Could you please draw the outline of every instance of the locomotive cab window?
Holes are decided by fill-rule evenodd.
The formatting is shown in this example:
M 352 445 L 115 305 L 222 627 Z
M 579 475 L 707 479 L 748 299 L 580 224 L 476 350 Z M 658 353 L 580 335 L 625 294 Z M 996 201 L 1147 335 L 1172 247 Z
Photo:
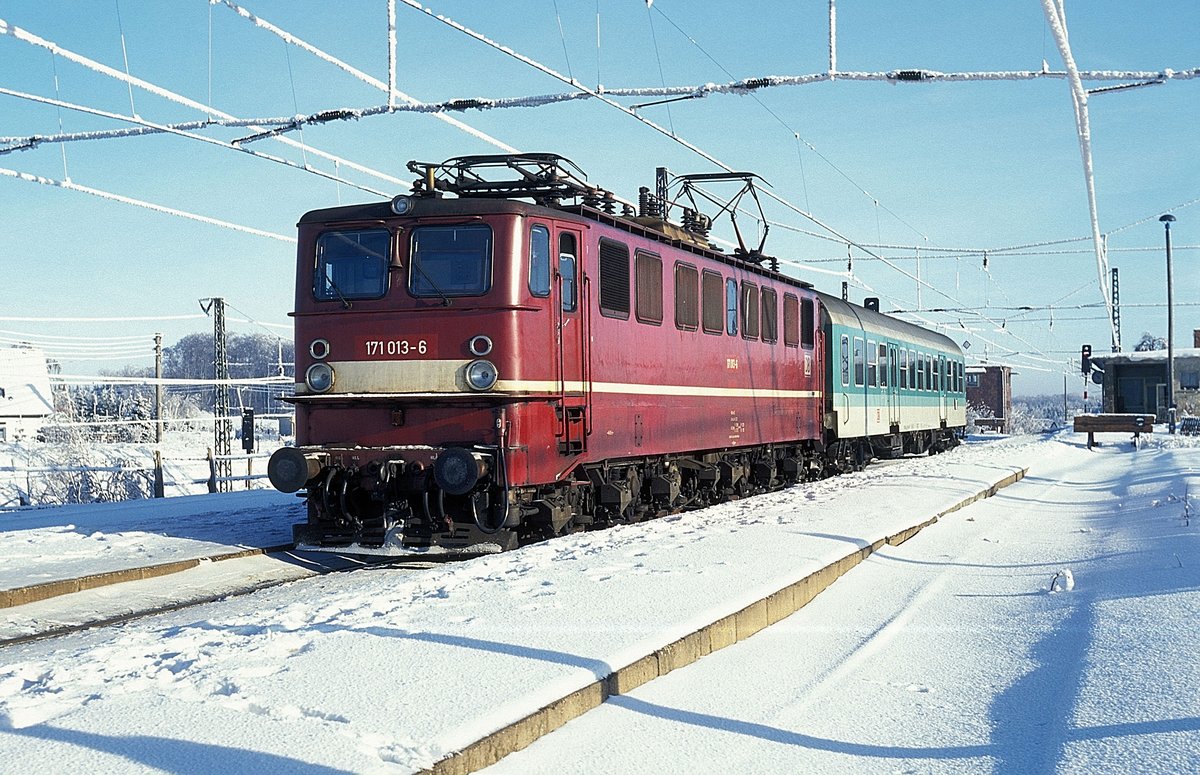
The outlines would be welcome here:
M 539 297 L 547 297 L 550 293 L 550 235 L 547 227 L 540 225 L 533 225 L 530 231 L 529 256 L 529 289 L 532 295 Z
M 559 236 L 559 253 L 558 274 L 561 285 L 561 306 L 563 311 L 572 312 L 577 309 L 577 294 L 576 261 L 577 251 L 575 235 L 564 233 Z
M 316 260 L 313 289 L 314 298 L 321 301 L 340 301 L 345 305 L 349 299 L 371 299 L 384 297 L 388 289 L 388 275 L 390 234 L 385 229 L 327 231 L 318 238 L 316 246 Z
M 814 305 L 812 300 L 807 298 L 800 301 L 800 311 L 801 345 L 806 349 L 812 349 L 815 345 L 815 328 Z
M 628 319 L 630 311 L 630 267 L 628 246 L 622 243 L 602 238 L 599 242 L 599 307 L 604 316 Z
M 483 223 L 457 226 L 423 226 L 415 228 L 412 233 L 412 246 L 409 271 L 409 293 L 416 297 L 482 296 L 490 290 L 492 275 L 492 229 Z

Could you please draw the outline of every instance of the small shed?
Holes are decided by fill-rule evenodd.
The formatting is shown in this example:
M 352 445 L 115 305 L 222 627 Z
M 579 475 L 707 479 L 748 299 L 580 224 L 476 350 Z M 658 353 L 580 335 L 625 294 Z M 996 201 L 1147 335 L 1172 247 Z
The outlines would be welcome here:
M 14 442 L 36 437 L 38 431 L 54 411 L 54 407 L 47 358 L 42 350 L 31 347 L 16 346 L 0 348 L 0 442 Z
M 1102 384 L 1103 411 L 1107 413 L 1137 413 L 1154 414 L 1161 423 L 1167 421 L 1167 350 L 1159 350 L 1093 354 L 1091 361 L 1096 369 L 1093 378 Z M 1200 415 L 1200 347 L 1174 349 L 1174 367 L 1175 375 L 1174 396 L 1179 415 Z

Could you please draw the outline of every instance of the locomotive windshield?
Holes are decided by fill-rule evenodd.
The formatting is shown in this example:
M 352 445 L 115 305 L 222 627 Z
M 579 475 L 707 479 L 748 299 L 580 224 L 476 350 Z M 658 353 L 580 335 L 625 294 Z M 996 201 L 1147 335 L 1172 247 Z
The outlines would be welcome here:
M 483 223 L 461 226 L 425 226 L 415 228 L 412 233 L 412 247 L 409 274 L 409 291 L 414 297 L 476 296 L 485 294 L 490 290 L 492 273 L 492 229 Z
M 350 299 L 381 298 L 388 290 L 388 261 L 389 233 L 385 229 L 326 232 L 318 238 L 316 252 L 316 270 L 314 276 L 314 295 L 317 300 L 346 302 Z

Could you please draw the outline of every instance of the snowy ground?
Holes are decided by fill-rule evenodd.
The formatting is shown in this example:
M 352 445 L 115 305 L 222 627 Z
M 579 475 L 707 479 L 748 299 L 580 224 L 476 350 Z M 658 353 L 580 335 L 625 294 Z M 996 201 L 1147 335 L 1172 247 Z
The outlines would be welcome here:
M 641 525 L 588 534 L 429 571 L 372 570 L 314 578 L 109 629 L 0 650 L 0 761 L 21 762 L 21 771 L 188 772 L 412 772 L 667 643 L 807 574 L 820 565 L 937 511 L 1019 466 L 1031 466 L 1027 479 L 944 519 L 905 544 L 875 553 L 799 613 L 745 641 L 608 702 L 492 768 L 495 772 L 763 772 L 1196 771 L 1200 766 L 1200 671 L 1191 655 L 1191 629 L 1200 607 L 1200 543 L 1185 513 L 1185 488 L 1200 476 L 1200 450 L 1156 443 L 1135 452 L 1128 443 L 1085 450 L 1080 436 L 1058 440 L 1012 439 L 972 445 L 938 457 L 873 466 L 867 472 Z M 1051 594 L 1052 577 L 1070 569 L 1074 589 Z M 20 543 L 22 530 L 0 533 L 0 546 Z

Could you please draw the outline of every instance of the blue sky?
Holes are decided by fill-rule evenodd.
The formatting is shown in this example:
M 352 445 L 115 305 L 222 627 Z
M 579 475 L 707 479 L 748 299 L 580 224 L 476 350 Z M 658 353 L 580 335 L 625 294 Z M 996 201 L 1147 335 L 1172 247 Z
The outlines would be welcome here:
M 1017 394 L 1058 392 L 1081 343 L 1108 350 L 1108 323 L 1101 302 L 1091 242 L 1074 242 L 983 259 L 985 250 L 1089 236 L 1091 226 L 1069 89 L 1064 79 L 915 84 L 840 80 L 642 107 L 640 113 L 730 166 L 761 174 L 776 193 L 857 243 L 896 246 L 870 249 L 892 266 L 853 248 L 855 276 L 851 299 L 879 294 L 884 310 L 918 308 L 915 272 L 920 247 L 921 307 L 958 310 L 920 316 L 950 326 L 954 339 L 970 342 L 969 355 L 1014 365 Z M 204 319 L 52 322 L 45 318 L 169 318 L 201 314 L 196 299 L 224 295 L 236 316 L 283 325 L 293 304 L 293 244 L 0 175 L 5 237 L 2 316 L 0 339 L 102 344 L 86 337 L 145 337 L 165 333 L 167 342 L 210 325 Z M 828 2 L 645 0 L 426 0 L 430 8 L 592 88 L 698 85 L 764 76 L 821 73 L 828 68 Z M 3 22 L 108 66 L 131 75 L 241 118 L 274 117 L 385 104 L 387 95 L 220 6 L 200 0 L 81 0 L 59 3 L 7 0 L 0 9 Z M 1144 331 L 1166 334 L 1162 212 L 1175 212 L 1176 345 L 1188 347 L 1199 320 L 1200 278 L 1194 266 L 1200 207 L 1178 207 L 1200 196 L 1199 78 L 1089 97 L 1099 223 L 1109 236 L 1110 264 L 1121 269 L 1123 341 L 1130 348 Z M 304 211 L 378 196 L 305 172 L 175 135 L 58 143 L 0 155 L 0 169 L 62 180 L 286 237 Z M 837 62 L 839 71 L 934 70 L 948 72 L 1062 69 L 1062 61 L 1039 2 L 844 2 L 837 3 Z M 593 181 L 631 200 L 661 165 L 679 173 L 716 171 L 711 163 L 611 106 L 592 100 L 541 107 L 456 113 L 458 119 L 522 151 L 553 151 L 573 159 Z M 512 97 L 567 92 L 570 87 L 401 3 L 397 6 L 398 88 L 420 101 Z M 1071 45 L 1080 70 L 1185 70 L 1200 67 L 1200 5 L 1190 0 L 1150 4 L 1097 0 L 1066 3 Z M 494 146 L 427 114 L 399 113 L 313 127 L 288 135 L 322 151 L 406 181 L 405 162 L 498 151 Z M 388 77 L 387 1 L 245 0 L 247 11 L 382 81 Z M 11 35 L 0 35 L 0 87 L 122 114 L 131 113 L 129 86 Z M 121 122 L 0 94 L 0 137 L 121 129 Z M 788 230 L 773 226 L 766 252 L 831 272 L 845 271 L 846 245 Z M 203 119 L 205 113 L 134 88 L 132 112 L 156 124 Z M 247 146 L 334 174 L 329 160 L 266 139 Z M 124 344 L 104 350 L 116 360 L 72 362 L 74 374 L 136 362 Z M 405 188 L 338 165 L 343 178 L 389 194 Z M 787 227 L 823 232 L 801 216 L 774 204 L 767 215 Z M 789 269 L 825 291 L 840 293 L 841 276 Z M 247 129 L 209 128 L 203 135 L 228 141 L 253 133 Z M 234 332 L 263 331 L 247 324 L 232 324 Z

